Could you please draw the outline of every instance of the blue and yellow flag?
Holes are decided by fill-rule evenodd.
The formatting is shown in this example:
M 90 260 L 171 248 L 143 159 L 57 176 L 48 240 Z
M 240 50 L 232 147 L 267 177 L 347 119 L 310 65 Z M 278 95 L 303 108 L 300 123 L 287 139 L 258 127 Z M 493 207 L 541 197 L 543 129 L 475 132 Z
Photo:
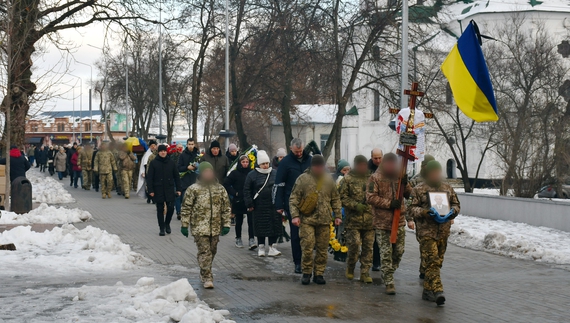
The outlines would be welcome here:
M 489 73 L 481 47 L 474 22 L 471 22 L 459 39 L 441 66 L 441 70 L 449 82 L 453 95 L 458 106 L 463 112 L 467 116 L 477 122 L 497 121 L 499 119 L 495 97 Z

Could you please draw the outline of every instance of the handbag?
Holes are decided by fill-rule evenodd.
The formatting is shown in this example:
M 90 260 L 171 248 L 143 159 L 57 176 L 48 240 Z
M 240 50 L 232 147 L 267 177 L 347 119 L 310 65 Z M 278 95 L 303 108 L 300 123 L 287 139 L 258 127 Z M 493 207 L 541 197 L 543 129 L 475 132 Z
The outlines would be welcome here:
M 258 197 L 262 191 L 266 186 L 268 182 L 269 178 L 271 175 L 271 173 L 268 173 L 268 174 L 265 181 L 263 185 L 254 196 L 253 198 L 254 202 Z
M 299 206 L 299 211 L 305 215 L 309 215 L 313 213 L 318 203 L 318 199 L 320 191 L 322 187 L 323 178 L 322 180 L 322 178 L 317 182 L 317 186 L 316 191 L 312 192 L 305 197 L 301 202 Z

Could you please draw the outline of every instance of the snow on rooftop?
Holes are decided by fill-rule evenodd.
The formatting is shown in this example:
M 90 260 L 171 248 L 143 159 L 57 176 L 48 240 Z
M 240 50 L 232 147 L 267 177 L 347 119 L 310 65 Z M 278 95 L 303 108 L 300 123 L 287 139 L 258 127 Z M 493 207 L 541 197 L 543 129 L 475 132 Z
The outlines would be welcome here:
M 317 104 L 313 105 L 305 104 L 300 105 L 296 105 L 295 108 L 294 114 L 292 117 L 293 121 L 299 123 L 333 123 L 336 115 L 338 106 L 335 104 Z
M 541 1 L 533 0 L 479 0 L 469 3 L 467 3 L 460 1 L 452 5 L 448 6 L 446 10 L 452 19 L 457 20 L 463 20 L 469 17 L 477 14 L 486 13 L 515 12 L 533 11 L 554 12 L 570 12 L 570 1 L 566 0 L 545 0 Z

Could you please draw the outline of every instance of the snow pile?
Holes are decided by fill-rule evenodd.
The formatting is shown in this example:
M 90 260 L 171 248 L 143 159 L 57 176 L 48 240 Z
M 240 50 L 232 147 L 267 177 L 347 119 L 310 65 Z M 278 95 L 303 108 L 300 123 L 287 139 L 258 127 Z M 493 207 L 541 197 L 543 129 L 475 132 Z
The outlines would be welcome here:
M 32 189 L 33 201 L 38 203 L 59 204 L 73 203 L 75 200 L 68 191 L 63 188 L 63 184 L 51 177 L 46 176 L 33 168 L 26 173 L 27 179 L 32 183 Z
M 462 215 L 456 219 L 452 227 L 449 242 L 459 246 L 477 250 L 481 250 L 518 259 L 533 260 L 540 262 L 562 265 L 570 264 L 570 233 L 544 227 L 537 227 L 526 224 L 507 221 L 485 219 Z
M 28 213 L 24 214 L 18 214 L 11 212 L 1 211 L 0 220 L 0 224 L 27 224 L 40 223 L 59 224 L 83 222 L 92 219 L 92 215 L 89 212 L 78 209 L 68 209 L 60 207 L 52 206 L 43 203 L 37 208 L 32 210 Z
M 81 230 L 69 224 L 64 224 L 61 228 L 57 227 L 52 230 L 41 233 L 32 231 L 30 226 L 19 226 L 7 231 L 0 233 L 0 244 L 9 243 L 15 243 L 17 251 L 0 251 L 0 272 L 7 275 L 21 275 L 23 268 L 32 273 L 38 271 L 53 274 L 65 275 L 71 272 L 85 272 L 119 270 L 129 270 L 137 268 L 137 266 L 150 264 L 151 261 L 132 251 L 129 245 L 122 243 L 119 237 L 97 228 L 89 226 Z

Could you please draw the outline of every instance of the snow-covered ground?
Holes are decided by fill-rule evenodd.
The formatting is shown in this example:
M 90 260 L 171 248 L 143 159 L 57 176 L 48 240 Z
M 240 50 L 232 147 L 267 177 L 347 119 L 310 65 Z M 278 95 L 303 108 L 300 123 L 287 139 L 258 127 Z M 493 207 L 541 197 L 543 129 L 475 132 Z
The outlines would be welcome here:
M 92 219 L 92 215 L 89 212 L 78 209 L 68 209 L 57 206 L 50 206 L 43 202 L 40 206 L 25 214 L 18 214 L 11 212 L 1 211 L 0 220 L 0 224 L 26 224 L 41 223 L 60 224 L 84 222 Z
M 451 231 L 450 242 L 459 246 L 477 250 L 481 250 L 518 259 L 533 260 L 550 264 L 565 265 L 570 265 L 570 233 L 544 227 L 537 227 L 526 224 L 507 221 L 484 219 L 463 215 L 456 218 Z
M 32 185 L 33 202 L 53 204 L 66 204 L 75 202 L 75 200 L 68 191 L 63 188 L 63 183 L 51 177 L 45 173 L 41 173 L 33 167 L 26 174 L 26 176 Z

